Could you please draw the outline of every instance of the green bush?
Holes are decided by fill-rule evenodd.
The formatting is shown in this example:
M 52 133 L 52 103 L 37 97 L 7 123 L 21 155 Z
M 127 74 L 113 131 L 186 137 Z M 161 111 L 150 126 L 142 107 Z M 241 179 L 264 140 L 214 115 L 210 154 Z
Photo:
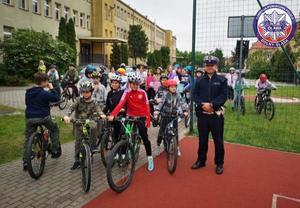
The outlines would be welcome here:
M 4 40 L 3 45 L 3 61 L 5 66 L 4 71 L 7 75 L 12 76 L 11 79 L 12 82 L 15 78 L 20 79 L 31 79 L 33 75 L 37 71 L 39 60 L 44 60 L 48 69 L 51 64 L 56 64 L 60 72 L 67 68 L 68 64 L 74 61 L 76 56 L 76 51 L 66 44 L 60 41 L 54 39 L 48 34 L 44 32 L 37 32 L 33 30 L 27 29 L 18 29 L 13 32 L 12 38 Z

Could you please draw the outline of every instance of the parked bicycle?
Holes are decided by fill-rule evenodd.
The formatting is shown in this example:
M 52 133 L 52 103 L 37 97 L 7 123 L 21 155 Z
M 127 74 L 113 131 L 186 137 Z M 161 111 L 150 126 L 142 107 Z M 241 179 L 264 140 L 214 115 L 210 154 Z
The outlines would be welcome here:
M 110 154 L 108 158 L 107 169 L 107 180 L 110 187 L 114 191 L 119 193 L 125 190 L 130 184 L 133 178 L 134 173 L 135 169 L 135 165 L 138 159 L 141 141 L 141 137 L 139 131 L 137 127 L 137 123 L 140 122 L 141 117 L 118 117 L 115 119 L 121 123 L 123 128 L 121 132 L 120 141 L 115 145 Z
M 39 124 L 38 129 L 38 130 L 31 135 L 28 141 L 27 146 L 25 150 L 25 157 L 28 167 L 28 171 L 30 176 L 35 179 L 39 179 L 42 175 L 44 171 L 46 160 L 46 159 L 51 153 L 51 144 L 50 137 L 48 129 L 44 126 Z M 61 147 L 59 143 L 59 150 L 61 153 Z
M 275 107 L 274 102 L 271 97 L 271 94 L 272 90 L 276 90 L 276 88 L 273 88 L 269 87 L 265 89 L 263 89 L 260 93 L 259 91 L 260 97 L 256 95 L 255 102 L 255 107 L 257 115 L 262 113 L 262 110 L 264 110 L 264 114 L 266 118 L 270 121 L 274 118 L 275 112 Z

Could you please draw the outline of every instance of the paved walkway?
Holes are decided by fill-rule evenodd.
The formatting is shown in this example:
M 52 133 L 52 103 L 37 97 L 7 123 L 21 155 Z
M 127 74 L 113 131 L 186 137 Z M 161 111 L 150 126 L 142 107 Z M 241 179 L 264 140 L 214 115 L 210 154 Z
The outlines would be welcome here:
M 0 165 L 0 207 L 10 208 L 14 207 L 27 208 L 41 208 L 45 207 L 50 208 L 60 208 L 64 207 L 68 208 L 75 207 L 80 207 L 90 201 L 108 188 L 108 185 L 106 179 L 106 172 L 99 155 L 95 155 L 92 170 L 92 184 L 90 192 L 87 194 L 83 193 L 81 187 L 81 174 L 80 170 L 74 171 L 70 171 L 70 168 L 73 163 L 74 146 L 73 142 L 62 145 L 63 154 L 61 158 L 57 160 L 54 160 L 50 158 L 47 159 L 44 174 L 38 181 L 33 179 L 25 172 L 21 171 L 21 161 L 17 160 L 7 164 Z M 7 105 L 19 108 L 24 110 L 24 98 L 25 88 L 0 88 L 0 104 Z M 153 148 L 155 143 L 155 139 L 157 135 L 157 129 L 151 128 L 149 131 L 149 135 Z M 146 156 L 143 146 L 138 163 L 138 167 L 146 163 Z M 58 109 L 53 109 L 54 113 L 58 116 L 62 115 Z M 182 124 L 180 124 L 181 137 L 185 131 Z

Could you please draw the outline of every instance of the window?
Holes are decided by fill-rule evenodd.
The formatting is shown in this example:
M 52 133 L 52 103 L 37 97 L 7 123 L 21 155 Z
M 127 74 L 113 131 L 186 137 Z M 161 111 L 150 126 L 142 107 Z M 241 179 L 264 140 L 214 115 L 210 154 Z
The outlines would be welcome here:
M 109 30 L 105 29 L 105 37 L 108 37 L 108 31 Z
M 90 16 L 87 16 L 87 22 L 86 20 L 87 29 L 90 30 Z
M 80 14 L 80 27 L 84 28 L 85 26 L 85 14 L 81 13 Z
M 40 12 L 39 9 L 39 1 L 37 0 L 32 0 L 32 12 L 35 13 L 39 13 Z
M 64 7 L 64 17 L 67 21 L 69 17 L 69 8 L 68 7 Z
M 23 10 L 27 9 L 26 2 L 26 0 L 19 0 L 19 8 L 21 9 L 25 9 Z
M 12 35 L 13 27 L 5 26 L 3 26 L 3 31 L 4 31 L 3 35 L 4 39 L 7 39 L 12 37 Z
M 60 20 L 60 6 L 61 8 L 60 4 L 56 3 L 55 4 L 55 18 L 56 20 Z
M 73 11 L 73 21 L 76 26 L 78 26 L 78 11 L 74 10 Z
M 108 6 L 109 5 L 105 4 L 105 12 L 104 10 L 105 14 L 105 20 L 108 20 Z
M 4 4 L 11 5 L 12 6 L 13 5 L 13 1 L 11 0 L 2 0 L 3 5 Z
M 50 17 L 51 15 L 51 0 L 45 0 L 44 3 L 45 15 L 46 17 Z
M 111 30 L 110 32 L 110 37 L 114 36 L 113 35 L 113 32 Z

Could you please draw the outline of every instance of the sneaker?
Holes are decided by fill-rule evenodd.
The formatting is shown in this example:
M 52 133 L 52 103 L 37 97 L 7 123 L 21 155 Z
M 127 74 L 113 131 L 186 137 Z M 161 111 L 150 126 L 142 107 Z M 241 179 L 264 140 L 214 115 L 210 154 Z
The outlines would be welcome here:
M 152 156 L 148 156 L 148 171 L 152 172 L 154 169 L 154 164 L 153 157 Z
M 156 150 L 156 154 L 157 156 L 161 154 L 161 150 L 162 150 L 161 146 L 157 146 Z
M 26 161 L 23 161 L 23 171 L 27 171 L 28 169 L 28 165 Z
M 219 164 L 221 165 L 217 165 L 216 168 L 216 173 L 217 175 L 221 175 L 224 171 L 224 169 L 223 165 Z
M 178 156 L 181 156 L 180 148 L 178 146 Z
M 74 161 L 73 167 L 72 165 L 71 170 L 75 170 L 80 168 L 80 162 L 76 161 L 75 163 Z

